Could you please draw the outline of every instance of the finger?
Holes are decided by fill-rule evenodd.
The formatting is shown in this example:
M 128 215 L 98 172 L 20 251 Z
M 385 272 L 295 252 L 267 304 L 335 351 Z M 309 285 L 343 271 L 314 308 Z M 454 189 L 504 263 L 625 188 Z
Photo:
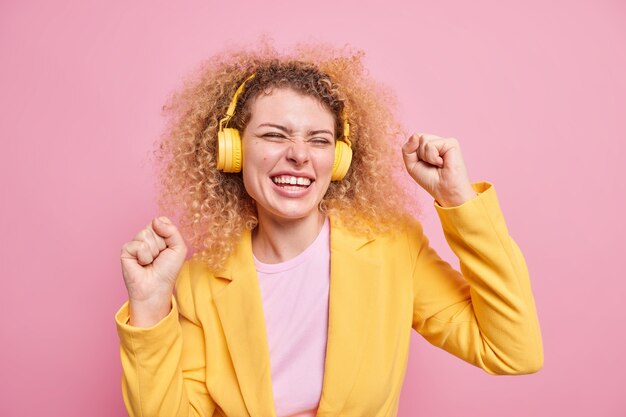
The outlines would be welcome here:
M 160 252 L 159 246 L 154 236 L 154 232 L 152 230 L 151 225 L 149 225 L 142 230 L 135 236 L 134 240 L 145 243 L 149 247 L 152 257 L 156 258 Z
M 413 134 L 402 147 L 402 155 L 403 161 L 407 169 L 410 170 L 414 167 L 417 162 L 418 164 L 418 157 L 416 151 L 419 145 L 419 137 Z
M 427 138 L 424 134 L 420 138 L 420 145 L 417 152 L 419 159 L 424 161 L 434 166 L 443 167 L 443 159 L 440 155 L 440 150 L 443 144 L 441 137 L 436 139 L 432 138 Z
M 153 253 L 155 257 L 163 250 L 167 247 L 164 239 L 156 233 L 154 229 L 150 223 L 145 230 L 145 241 L 148 242 L 153 249 Z
M 136 260 L 139 265 L 145 266 L 151 264 L 154 259 L 149 248 L 145 242 L 133 240 L 123 246 L 122 253 L 122 259 L 132 260 Z
M 160 251 L 164 250 L 167 246 L 164 239 L 155 232 L 151 224 L 150 223 L 149 228 L 151 235 L 159 250 Z
M 450 150 L 455 149 L 460 152 L 460 147 L 459 143 L 457 139 L 452 137 L 447 138 L 442 138 L 434 139 L 428 142 L 429 143 L 436 147 L 439 156 L 447 160 L 447 155 Z
M 418 133 L 411 135 L 402 147 L 403 156 L 404 155 L 409 155 L 415 153 L 419 146 L 419 142 L 420 138 Z
M 439 143 L 443 142 L 445 144 L 441 146 L 438 145 L 441 154 L 453 147 L 459 147 L 459 143 L 457 139 L 453 137 L 441 137 L 433 134 L 425 133 L 418 134 L 420 135 L 422 141 L 426 143 L 430 142 Z
M 133 240 L 134 241 L 128 242 L 122 246 L 121 254 L 121 258 L 124 259 L 136 259 L 137 246 L 137 242 Z
M 153 229 L 157 235 L 164 239 L 164 241 L 168 248 L 175 250 L 186 251 L 186 246 L 182 237 L 182 236 L 174 224 L 166 217 L 158 217 L 160 218 L 155 218 L 152 222 Z
M 434 141 L 426 143 L 424 150 L 425 156 L 426 161 L 436 166 L 443 167 L 444 161 L 440 154 L 440 146 L 443 143 Z
M 161 251 L 167 247 L 165 241 L 162 237 L 157 234 L 152 226 L 152 223 L 150 223 L 135 236 L 133 240 L 141 241 L 145 240 L 154 245 L 158 250 L 157 255 Z
M 153 261 L 155 259 L 149 246 L 146 242 L 140 242 L 138 246 L 137 255 L 137 259 L 139 264 L 143 266 L 150 265 Z
M 427 133 L 421 132 L 423 133 L 418 133 L 419 137 L 426 141 L 436 140 L 440 139 L 444 139 L 443 138 L 437 135 L 429 133 Z

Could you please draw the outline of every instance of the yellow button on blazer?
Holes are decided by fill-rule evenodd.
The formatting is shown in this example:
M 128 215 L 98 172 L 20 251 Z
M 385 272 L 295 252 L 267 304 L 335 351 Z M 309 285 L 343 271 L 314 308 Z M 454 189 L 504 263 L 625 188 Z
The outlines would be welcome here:
M 374 417 L 395 416 L 407 364 L 411 329 L 415 329 L 431 343 L 492 374 L 521 374 L 536 372 L 543 364 L 542 341 L 527 270 L 522 254 L 508 233 L 493 187 L 487 183 L 473 185 L 479 195 L 458 207 L 444 208 L 435 204 L 449 245 L 460 260 L 462 274 L 456 271 L 431 249 L 417 222 L 391 234 L 366 238 L 353 235 L 331 218 L 331 260 L 328 338 L 322 391 L 317 416 Z M 252 256 L 250 232 L 246 232 L 223 272 L 214 274 L 198 261 L 185 262 L 177 281 L 171 313 L 153 327 L 145 329 L 128 326 L 128 304 L 115 314 L 121 347 L 123 397 L 130 416 L 180 416 L 276 417 L 273 401 L 270 360 L 260 291 Z

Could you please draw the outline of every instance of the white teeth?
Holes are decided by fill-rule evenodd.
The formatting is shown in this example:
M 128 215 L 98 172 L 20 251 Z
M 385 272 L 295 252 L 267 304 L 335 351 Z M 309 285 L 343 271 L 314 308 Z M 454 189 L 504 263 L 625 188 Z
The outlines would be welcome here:
M 311 179 L 304 177 L 298 177 L 286 175 L 280 175 L 282 176 L 273 177 L 272 179 L 274 183 L 279 184 L 300 185 L 307 186 L 311 184 Z

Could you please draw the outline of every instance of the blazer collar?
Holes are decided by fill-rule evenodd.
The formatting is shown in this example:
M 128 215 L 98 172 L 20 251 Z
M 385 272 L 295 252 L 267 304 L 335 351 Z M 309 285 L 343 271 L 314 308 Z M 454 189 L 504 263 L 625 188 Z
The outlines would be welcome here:
M 377 288 L 373 281 L 379 266 L 359 250 L 374 239 L 352 235 L 331 217 L 330 247 L 331 251 L 328 335 L 322 392 L 317 415 L 321 417 L 339 415 L 355 381 L 362 357 L 362 349 L 370 336 L 368 331 L 373 313 L 370 307 Z M 250 416 L 276 417 L 273 398 L 270 360 L 261 294 L 252 254 L 250 231 L 245 231 L 237 247 L 223 271 L 214 278 L 222 282 L 213 286 L 213 295 L 242 394 Z

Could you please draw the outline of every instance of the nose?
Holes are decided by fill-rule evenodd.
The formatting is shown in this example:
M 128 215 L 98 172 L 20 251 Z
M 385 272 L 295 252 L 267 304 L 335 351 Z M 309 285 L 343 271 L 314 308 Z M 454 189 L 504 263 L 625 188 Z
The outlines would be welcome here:
M 295 140 L 294 142 L 290 144 L 287 150 L 286 157 L 289 161 L 298 166 L 301 166 L 305 164 L 309 161 L 309 152 L 306 144 L 299 140 Z

